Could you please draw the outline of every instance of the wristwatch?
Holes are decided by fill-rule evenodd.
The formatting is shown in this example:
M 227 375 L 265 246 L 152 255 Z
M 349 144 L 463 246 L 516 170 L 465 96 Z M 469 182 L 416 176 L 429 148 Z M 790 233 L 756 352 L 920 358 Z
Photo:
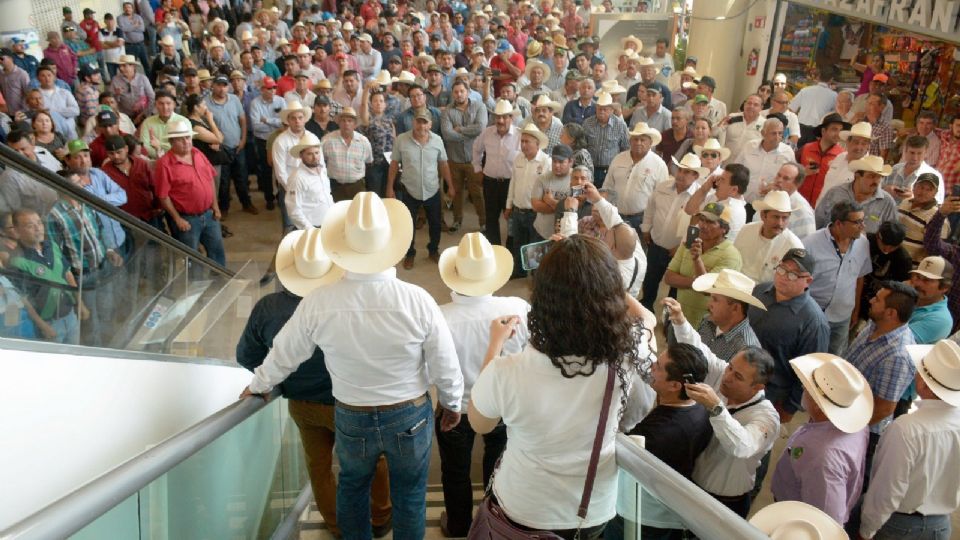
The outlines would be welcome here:
M 710 417 L 715 417 L 721 415 L 724 410 L 724 408 L 722 404 L 717 404 L 717 405 L 710 409 L 709 414 Z

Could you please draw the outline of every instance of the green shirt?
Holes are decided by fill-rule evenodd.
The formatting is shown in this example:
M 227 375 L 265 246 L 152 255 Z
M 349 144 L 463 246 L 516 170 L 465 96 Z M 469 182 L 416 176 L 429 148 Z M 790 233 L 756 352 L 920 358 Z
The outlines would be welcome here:
M 153 115 L 146 118 L 143 122 L 140 129 L 141 133 L 140 138 L 144 149 L 152 160 L 160 157 L 157 153 L 156 149 L 150 145 L 150 134 L 152 130 L 155 137 L 159 140 L 162 153 L 169 151 L 170 145 L 166 137 L 168 130 L 168 126 L 177 121 L 184 121 L 190 123 L 186 118 L 174 112 L 166 122 L 162 121 L 158 115 Z
M 740 271 L 742 262 L 740 254 L 731 241 L 726 239 L 700 256 L 708 273 L 718 272 L 723 269 L 730 269 Z M 684 315 L 693 327 L 697 328 L 706 312 L 709 295 L 695 291 L 691 288 L 678 289 L 677 300 L 681 304 Z M 685 245 L 681 243 L 667 269 L 687 277 L 695 277 L 693 260 Z

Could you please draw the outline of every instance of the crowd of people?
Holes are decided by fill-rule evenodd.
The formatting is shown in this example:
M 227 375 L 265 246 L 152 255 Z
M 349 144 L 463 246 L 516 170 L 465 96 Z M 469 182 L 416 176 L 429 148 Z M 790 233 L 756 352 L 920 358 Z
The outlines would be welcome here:
M 492 484 L 490 498 L 515 525 L 561 535 L 617 538 L 624 526 L 614 511 L 613 432 L 644 434 L 649 451 L 745 518 L 769 468 L 773 443 L 798 410 L 811 419 L 793 432 L 771 475 L 775 500 L 807 502 L 854 536 L 892 538 L 912 527 L 947 535 L 960 490 L 959 470 L 960 308 L 960 120 L 920 110 L 909 129 L 893 114 L 886 58 L 870 55 L 859 89 L 837 91 L 830 68 L 812 69 L 813 83 L 790 93 L 790 81 L 780 73 L 737 104 L 719 100 L 717 79 L 700 70 L 693 55 L 675 67 L 668 38 L 645 44 L 632 35 L 620 40 L 616 58 L 604 56 L 589 24 L 591 13 L 613 9 L 584 0 L 490 3 L 471 0 L 408 2 L 137 0 L 101 17 L 88 7 L 78 22 L 68 6 L 59 29 L 48 32 L 40 60 L 15 36 L 0 51 L 0 133 L 9 149 L 223 265 L 231 204 L 261 220 L 275 215 L 282 233 L 272 271 L 285 290 L 260 300 L 238 348 L 238 361 L 257 373 L 246 394 L 262 394 L 279 385 L 300 428 L 319 509 L 335 536 L 422 538 L 429 450 L 435 435 L 440 450 L 446 511 L 440 525 L 447 536 L 465 536 L 474 520 L 469 458 L 476 433 L 484 436 L 484 484 Z M 149 247 L 113 218 L 33 180 L 17 165 L 0 174 L 0 287 L 5 314 L 2 335 L 102 346 L 112 324 L 131 313 L 118 296 L 158 269 Z M 576 516 L 607 373 L 617 380 L 587 518 Z M 426 225 L 428 258 L 454 293 L 445 306 L 396 275 L 417 265 L 415 232 Z M 649 499 L 641 522 L 643 538 L 682 538 L 685 521 L 671 509 Z M 464 229 L 464 202 L 473 205 L 481 228 L 441 254 L 441 237 Z M 508 280 L 531 277 L 531 299 L 492 296 Z M 535 271 L 522 255 L 525 245 L 552 241 Z M 336 483 L 330 473 L 334 440 L 341 469 Z M 438 409 L 432 411 L 427 386 L 437 387 Z

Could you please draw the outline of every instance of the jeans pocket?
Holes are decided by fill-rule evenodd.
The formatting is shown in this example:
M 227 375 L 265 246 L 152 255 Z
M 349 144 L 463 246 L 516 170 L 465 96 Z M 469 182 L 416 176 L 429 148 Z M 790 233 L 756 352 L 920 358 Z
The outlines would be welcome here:
M 337 449 L 338 456 L 351 456 L 359 458 L 365 458 L 365 439 L 361 437 L 357 437 L 345 434 L 338 426 L 335 432 L 335 442 Z
M 420 456 L 429 451 L 432 434 L 430 427 L 432 418 L 432 414 L 423 415 L 410 429 L 396 433 L 398 448 L 401 456 L 410 457 L 415 457 Z

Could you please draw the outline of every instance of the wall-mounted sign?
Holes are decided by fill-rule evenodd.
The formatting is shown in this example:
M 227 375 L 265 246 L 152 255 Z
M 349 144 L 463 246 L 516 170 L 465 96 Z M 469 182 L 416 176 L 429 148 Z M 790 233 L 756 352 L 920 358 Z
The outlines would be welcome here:
M 931 36 L 949 42 L 960 43 L 960 0 L 789 0 L 795 3 L 829 11 L 919 34 Z

